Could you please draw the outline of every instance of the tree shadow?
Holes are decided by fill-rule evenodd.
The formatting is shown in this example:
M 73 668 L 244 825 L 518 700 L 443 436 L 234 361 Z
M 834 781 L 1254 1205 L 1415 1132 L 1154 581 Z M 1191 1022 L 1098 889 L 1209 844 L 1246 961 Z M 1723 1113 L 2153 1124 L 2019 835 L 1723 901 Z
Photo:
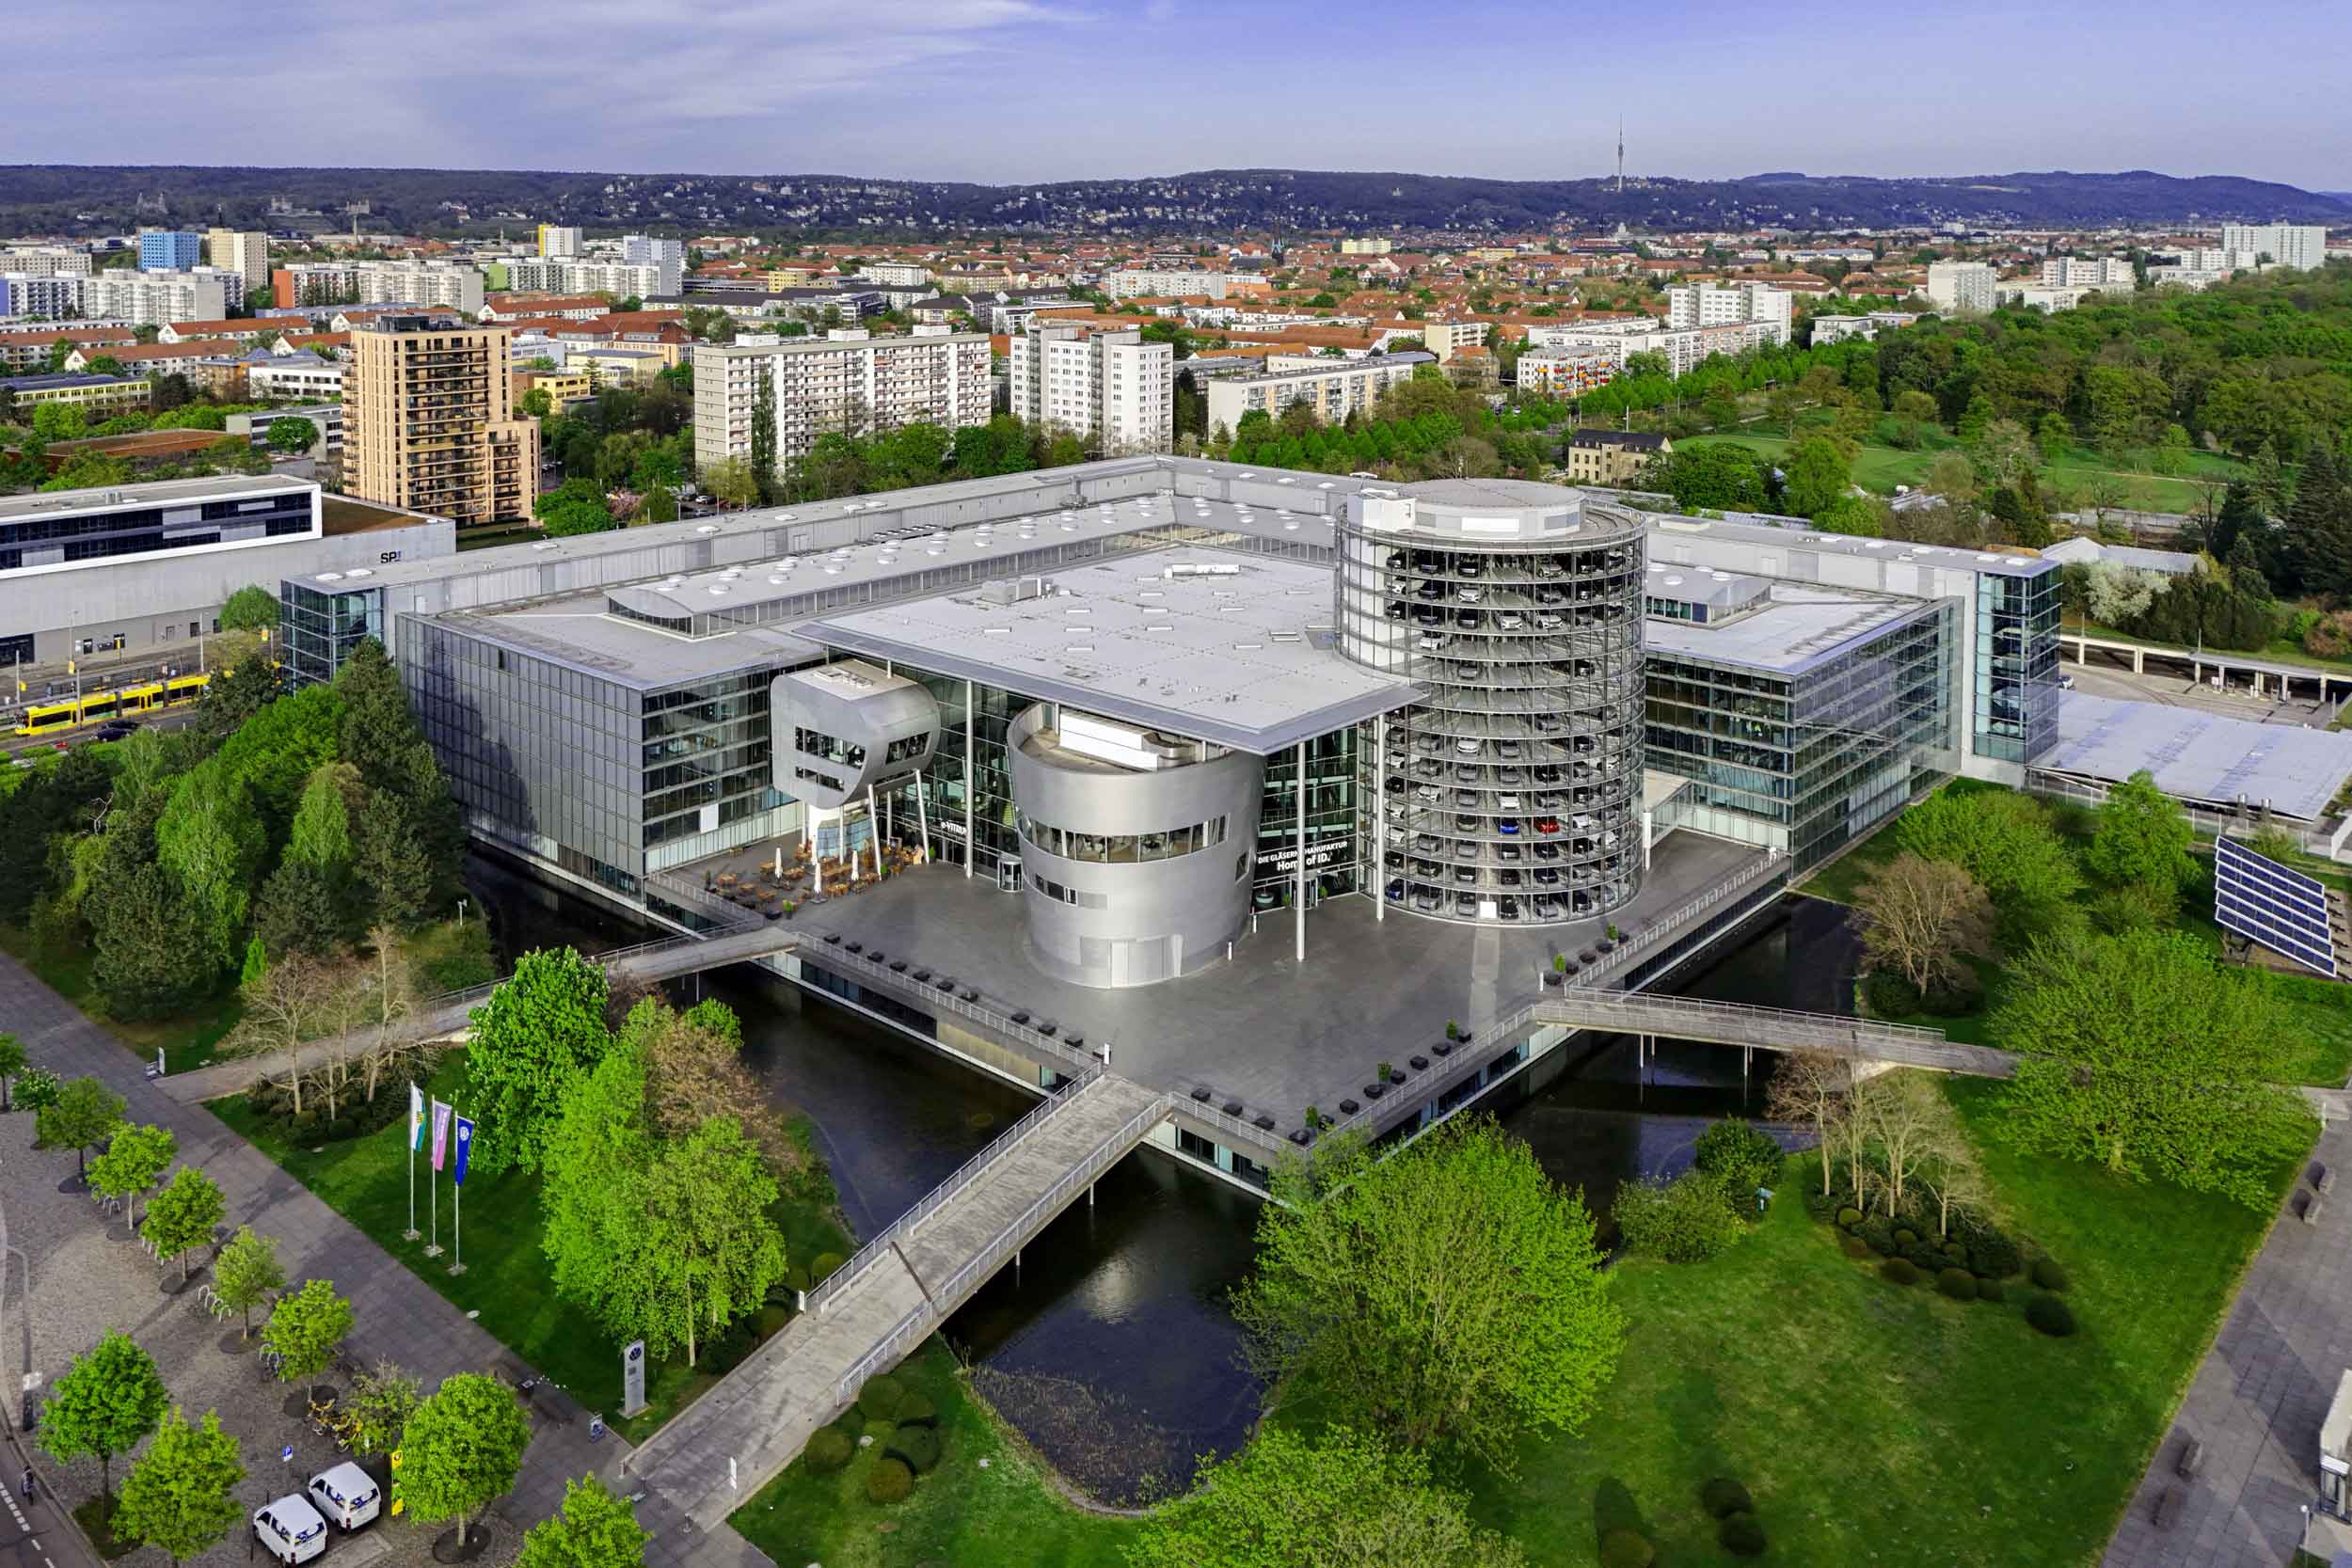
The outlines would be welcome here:
M 1612 1534 L 1620 1530 L 1629 1530 L 1654 1541 L 1649 1524 L 1641 1512 L 1640 1505 L 1628 1486 L 1613 1475 L 1602 1480 L 1596 1488 L 1593 1505 L 1596 1553 Z

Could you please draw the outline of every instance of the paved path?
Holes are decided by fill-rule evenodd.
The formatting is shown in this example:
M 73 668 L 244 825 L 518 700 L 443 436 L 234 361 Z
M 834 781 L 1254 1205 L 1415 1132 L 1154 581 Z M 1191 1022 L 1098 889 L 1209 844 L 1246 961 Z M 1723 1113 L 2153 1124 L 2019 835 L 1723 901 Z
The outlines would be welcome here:
M 1173 1107 L 1168 1097 L 1104 1073 L 1029 1118 L 976 1176 L 912 1224 L 895 1227 L 855 1260 L 856 1277 L 820 1308 L 799 1316 L 632 1455 L 626 1468 L 651 1492 L 699 1522 L 714 1525 L 787 1465 L 819 1427 L 847 1406 L 867 1377 L 897 1365 L 1098 1176 L 1132 1149 Z
M 2102 1561 L 2105 1568 L 2276 1568 L 2289 1560 L 2301 1527 L 2300 1505 L 2316 1502 L 2317 1432 L 2341 1373 L 2352 1364 L 2352 1190 L 2340 1187 L 2313 1226 L 2298 1217 L 2312 1192 L 2307 1179 L 2290 1195 L 2248 1274 L 2233 1307 L 2157 1450 Z M 2330 1168 L 2352 1175 L 2352 1122 L 2331 1119 L 2313 1157 Z M 2205 1444 L 2204 1465 L 2196 1481 L 2180 1481 L 2173 1467 L 2185 1441 L 2194 1438 Z M 2179 1518 L 2169 1530 L 2157 1528 L 2153 1514 L 2163 1491 L 2177 1485 L 2185 1494 Z
M 621 950 L 602 958 L 609 978 L 651 984 L 782 953 L 801 940 L 801 934 L 778 922 L 707 938 L 684 936 Z M 305 1043 L 296 1053 L 273 1052 L 234 1058 L 162 1080 L 163 1091 L 185 1105 L 243 1092 L 259 1078 L 284 1071 L 294 1058 L 313 1069 L 330 1061 L 352 1057 L 381 1042 L 377 1031 L 372 1030 Z M 436 1040 L 456 1037 L 466 1030 L 471 1013 L 496 988 L 496 982 L 432 1002 L 393 1026 L 392 1037 L 408 1040 Z
M 85 1017 L 12 958 L 0 954 L 0 1023 L 22 1038 L 33 1062 L 68 1075 L 95 1075 L 126 1099 L 130 1119 L 165 1126 L 176 1134 L 181 1160 L 203 1167 L 225 1193 L 230 1227 L 245 1222 L 276 1238 L 290 1278 L 328 1277 L 358 1307 L 354 1347 L 365 1358 L 389 1357 L 421 1379 L 428 1390 L 452 1372 L 513 1366 L 516 1358 L 498 1341 L 300 1184 L 203 1109 L 182 1103 L 144 1077 L 142 1061 L 113 1036 Z M 583 1420 L 564 1425 L 539 1423 L 517 1486 L 497 1508 L 511 1524 L 510 1544 L 528 1526 L 558 1510 L 565 1479 L 598 1471 L 614 1483 L 627 1448 L 615 1435 L 591 1446 Z M 657 1535 L 647 1556 L 652 1568 L 769 1568 L 768 1560 L 720 1520 L 698 1529 L 654 1497 L 639 1506 L 639 1518 Z M 71 1157 L 46 1155 L 41 1179 L 71 1173 Z M 94 1343 L 102 1326 L 91 1313 L 87 1337 Z M 36 1289 L 42 1288 L 41 1260 L 34 1259 Z
M 1941 1030 L 1833 1015 L 1647 993 L 1610 991 L 1566 987 L 1549 992 L 1532 1008 L 1536 1021 L 1601 1030 L 1780 1051 L 1815 1049 L 1858 1059 L 1974 1075 L 2007 1078 L 2014 1075 L 2018 1058 L 2010 1052 L 1950 1041 Z

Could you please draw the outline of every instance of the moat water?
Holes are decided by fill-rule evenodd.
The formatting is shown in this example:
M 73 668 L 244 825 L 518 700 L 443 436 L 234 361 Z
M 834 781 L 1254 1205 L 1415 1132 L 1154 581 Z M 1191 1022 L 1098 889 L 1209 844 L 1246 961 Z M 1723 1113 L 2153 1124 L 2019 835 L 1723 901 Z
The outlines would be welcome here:
M 1216 1178 L 1150 1153 L 1129 1157 L 1099 1181 L 1094 1205 L 1073 1205 L 949 1322 L 946 1335 L 1001 1411 L 1041 1451 L 1098 1496 L 1125 1500 L 1184 1484 L 1196 1455 L 1236 1448 L 1258 1416 L 1261 1389 L 1244 1366 L 1226 1295 L 1248 1270 L 1259 1200 Z M 783 1101 L 815 1119 L 851 1228 L 862 1237 L 880 1229 L 1025 1111 L 1032 1098 L 781 981 L 740 969 L 699 982 L 740 1015 L 751 1058 Z M 1662 1042 L 1639 1068 L 1632 1040 L 1615 1037 L 1549 1056 L 1487 1101 L 1505 1128 L 1526 1139 L 1547 1169 L 1603 1217 L 1622 1181 L 1686 1168 L 1695 1138 L 1713 1118 L 1760 1111 L 1772 1059 L 1708 1045 Z M 1857 946 L 1837 906 L 1792 897 L 1750 922 L 1706 961 L 1672 977 L 1665 990 L 1713 999 L 1834 1012 L 1850 1011 Z M 573 944 L 586 952 L 644 939 L 639 927 L 585 900 L 552 892 L 503 863 L 477 856 L 468 876 L 508 949 Z M 1124 1433 L 1116 1451 L 1104 1451 L 1108 1432 Z

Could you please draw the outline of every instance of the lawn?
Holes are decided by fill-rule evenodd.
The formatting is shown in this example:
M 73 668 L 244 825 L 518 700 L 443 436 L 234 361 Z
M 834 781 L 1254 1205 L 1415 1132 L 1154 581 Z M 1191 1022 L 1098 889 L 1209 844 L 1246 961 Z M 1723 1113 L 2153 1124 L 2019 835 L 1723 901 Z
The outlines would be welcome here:
M 900 1380 L 931 1400 L 939 1411 L 945 1454 L 936 1471 L 919 1480 L 910 1499 L 888 1507 L 873 1504 L 864 1491 L 867 1472 L 880 1457 L 880 1444 L 864 1450 L 842 1472 L 819 1476 L 799 1460 L 731 1517 L 733 1526 L 777 1564 L 822 1563 L 827 1568 L 895 1568 L 923 1564 L 1021 1564 L 1025 1568 L 1104 1568 L 1118 1563 L 1120 1546 L 1134 1528 L 1127 1519 L 1082 1511 L 1063 1500 L 1025 1449 L 1008 1440 L 964 1390 L 954 1358 L 936 1336 L 900 1369 Z
M 314 1148 L 294 1148 L 238 1099 L 215 1103 L 220 1117 L 453 1303 L 478 1315 L 483 1327 L 627 1437 L 640 1441 L 755 1346 L 757 1326 L 771 1332 L 785 1321 L 783 1308 L 770 1308 L 763 1326 L 748 1322 L 702 1352 L 700 1367 L 689 1370 L 682 1357 L 652 1366 L 647 1380 L 648 1411 L 630 1421 L 616 1417 L 621 1399 L 619 1346 L 584 1312 L 555 1296 L 541 1244 L 540 1179 L 517 1172 L 469 1179 L 464 1199 L 463 1238 L 467 1273 L 452 1277 L 446 1260 L 423 1257 L 424 1241 L 404 1240 L 409 1213 L 405 1116 L 374 1133 Z M 827 1204 L 787 1200 L 776 1207 L 789 1259 L 804 1261 L 820 1252 L 850 1250 Z M 430 1095 L 464 1108 L 469 1104 L 463 1052 L 446 1057 L 427 1088 Z M 453 1228 L 452 1193 L 445 1182 L 439 1193 L 438 1232 L 446 1248 Z M 418 1180 L 417 1212 L 420 1228 L 428 1228 L 428 1166 Z M 357 1338 L 365 1344 L 368 1325 L 360 1323 Z
M 2147 460 L 2138 453 L 2119 460 L 2071 447 L 2045 464 L 2045 472 L 2056 483 L 2079 489 L 2099 477 L 2114 480 L 2121 489 L 2120 505 L 2141 510 L 2186 515 L 2204 501 L 2208 485 L 2196 480 L 2218 483 L 2245 475 L 2245 467 L 2234 460 L 2209 453 L 2188 453 L 2189 476 L 2169 477 L 2127 466 Z M 1881 494 L 1891 494 L 1897 485 L 1915 486 L 1923 483 L 1940 452 L 1955 446 L 1949 436 L 1932 432 L 1919 448 L 1908 450 L 1871 444 L 1860 446 L 1852 469 L 1853 482 Z M 1742 446 L 1780 464 L 1790 445 L 1785 436 L 1743 434 L 1696 436 L 1677 443 L 1684 447 L 1721 442 Z
M 189 1012 L 161 1020 L 131 1022 L 110 1019 L 89 975 L 94 954 L 86 946 L 60 955 L 41 948 L 23 927 L 0 926 L 0 948 L 33 971 L 39 978 L 144 1059 L 151 1061 L 158 1048 L 164 1051 L 167 1072 L 184 1071 L 212 1061 L 216 1044 L 234 1028 L 242 1014 L 242 1003 L 234 990 L 227 990 Z
M 2069 1269 L 2081 1334 L 2053 1340 L 2027 1327 L 2015 1281 L 2004 1304 L 1954 1304 L 1925 1286 L 1895 1287 L 1840 1252 L 1831 1227 L 1810 1219 L 1793 1195 L 1804 1176 L 1792 1165 L 1773 1212 L 1733 1250 L 1705 1264 L 1618 1263 L 1614 1289 L 1630 1331 L 1615 1381 L 1581 1435 L 1521 1445 L 1516 1478 L 1470 1477 L 1480 1515 L 1522 1542 L 1535 1562 L 1591 1562 L 1599 1529 L 1636 1520 L 1675 1568 L 1731 1567 L 1695 1497 L 1708 1478 L 1726 1474 L 1751 1488 L 1776 1561 L 1794 1563 L 1933 1562 L 1951 1568 L 2067 1568 L 2096 1560 L 2209 1342 L 2270 1214 L 2164 1186 L 2132 1186 L 2092 1166 L 2025 1157 L 1988 1136 L 2000 1086 L 1973 1080 L 1947 1085 L 1980 1150 L 2003 1222 Z

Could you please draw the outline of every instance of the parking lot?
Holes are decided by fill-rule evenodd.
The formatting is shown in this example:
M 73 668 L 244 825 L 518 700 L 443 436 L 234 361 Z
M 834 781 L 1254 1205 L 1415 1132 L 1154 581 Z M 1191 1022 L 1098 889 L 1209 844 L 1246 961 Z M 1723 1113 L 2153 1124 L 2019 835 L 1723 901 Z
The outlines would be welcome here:
M 2192 708 L 2245 721 L 2326 727 L 2333 719 L 2332 707 L 2299 697 L 2293 702 L 2280 701 L 2273 691 L 2258 698 L 2241 685 L 2217 689 L 2208 683 L 2195 683 L 2175 674 L 2152 672 L 2135 676 L 2127 668 L 2103 667 L 2095 651 L 2090 663 L 2079 666 L 2070 659 L 2060 665 L 2060 676 L 2073 678 L 2074 689 L 2096 696 Z

